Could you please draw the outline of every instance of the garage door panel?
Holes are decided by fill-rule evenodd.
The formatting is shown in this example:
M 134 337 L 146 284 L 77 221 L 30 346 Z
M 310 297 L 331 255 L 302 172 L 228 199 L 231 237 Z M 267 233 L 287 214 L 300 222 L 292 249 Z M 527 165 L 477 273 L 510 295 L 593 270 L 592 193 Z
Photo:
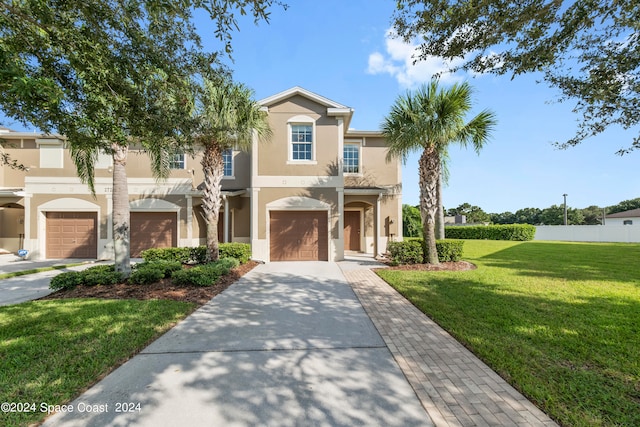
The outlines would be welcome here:
M 131 225 L 130 248 L 131 256 L 135 258 L 140 257 L 142 251 L 151 248 L 156 248 L 173 247 L 177 246 L 177 216 L 175 212 L 131 212 Z
M 93 212 L 48 212 L 46 215 L 46 254 L 47 258 L 97 258 L 97 213 Z
M 327 215 L 326 211 L 271 211 L 270 216 L 270 258 L 274 261 L 297 260 L 328 260 L 328 234 Z

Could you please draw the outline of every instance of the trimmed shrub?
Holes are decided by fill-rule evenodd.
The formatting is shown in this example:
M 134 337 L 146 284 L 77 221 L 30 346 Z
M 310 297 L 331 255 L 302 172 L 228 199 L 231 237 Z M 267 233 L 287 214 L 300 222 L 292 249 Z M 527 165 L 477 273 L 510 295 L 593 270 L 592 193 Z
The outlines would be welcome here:
M 396 265 L 403 264 L 414 264 L 423 262 L 423 252 L 420 240 L 416 240 L 412 239 L 398 242 L 388 242 L 388 250 L 391 258 L 391 262 Z
M 162 269 L 151 266 L 148 267 L 137 269 L 130 274 L 129 281 L 130 284 L 139 285 L 143 285 L 157 282 L 164 278 L 164 273 Z
M 206 246 L 196 246 L 198 247 L 164 248 L 153 248 L 142 251 L 141 255 L 145 262 L 166 261 L 176 261 L 185 264 L 193 263 L 198 264 L 204 264 L 206 260 L 207 249 Z M 251 259 L 251 248 L 250 244 L 233 242 L 235 243 L 223 243 L 219 244 L 219 253 L 220 259 L 230 257 L 238 259 L 242 265 Z
M 390 242 L 388 245 L 388 250 L 391 258 L 391 262 L 395 265 L 424 263 L 424 256 L 422 248 L 422 239 L 410 239 L 399 242 Z M 462 258 L 464 241 L 458 240 L 453 240 L 447 239 L 436 241 L 436 247 L 438 254 L 438 258 L 440 262 L 454 262 L 458 261 Z
M 171 276 L 171 280 L 174 285 L 181 286 L 211 286 L 215 281 L 204 271 L 199 267 L 195 267 L 178 271 L 174 271 Z
M 171 277 L 174 284 L 180 286 L 213 286 L 217 280 L 221 276 L 212 269 L 206 268 L 207 264 L 174 272 Z
M 83 285 L 87 286 L 110 285 L 116 284 L 122 281 L 123 277 L 121 273 L 115 271 L 115 265 L 100 265 L 92 267 L 80 272 Z
M 528 224 L 509 224 L 507 225 L 469 226 L 450 226 L 445 228 L 445 233 L 447 238 L 458 239 L 497 240 L 528 241 L 533 239 L 535 235 L 535 226 Z
M 142 251 L 141 256 L 145 262 L 164 261 L 176 261 L 184 264 L 190 262 L 191 258 L 191 248 L 187 247 L 172 247 L 168 248 L 153 248 Z
M 210 265 L 214 264 L 212 268 L 216 269 L 222 274 L 220 275 L 225 275 L 229 273 L 232 268 L 238 267 L 241 263 L 237 258 L 233 257 L 224 257 L 226 258 L 221 258 L 218 262 L 209 264 Z
M 189 261 L 198 264 L 202 264 L 206 263 L 207 259 L 207 247 L 203 245 L 201 246 L 193 247 L 189 248 Z
M 438 254 L 438 258 L 440 262 L 455 262 L 459 261 L 462 257 L 463 251 L 464 241 L 460 240 L 454 240 L 447 239 L 443 240 L 436 240 L 436 247 Z
M 234 258 L 238 260 L 240 264 L 244 264 L 248 262 L 251 258 L 251 245 L 247 243 L 239 243 L 236 242 L 232 243 L 224 243 L 220 244 L 220 259 L 229 258 Z
M 62 273 L 52 278 L 49 288 L 54 290 L 63 289 L 71 289 L 79 285 L 89 286 L 106 285 L 115 285 L 123 280 L 122 274 L 115 271 L 115 265 L 99 265 L 77 272 L 74 271 Z
M 192 268 L 182 270 L 173 272 L 172 277 L 173 283 L 179 286 L 210 286 L 214 285 L 218 278 L 229 273 L 231 269 L 239 265 L 239 261 L 233 258 L 223 258 L 216 262 L 196 266 Z
M 83 283 L 79 272 L 71 271 L 62 273 L 52 278 L 50 282 L 49 288 L 53 290 L 68 289 L 72 289 Z
M 158 269 L 162 271 L 165 278 L 171 277 L 172 273 L 182 269 L 182 264 L 178 261 L 169 261 L 159 260 L 157 261 L 140 263 L 133 266 L 134 273 L 137 270 L 150 268 L 154 269 Z

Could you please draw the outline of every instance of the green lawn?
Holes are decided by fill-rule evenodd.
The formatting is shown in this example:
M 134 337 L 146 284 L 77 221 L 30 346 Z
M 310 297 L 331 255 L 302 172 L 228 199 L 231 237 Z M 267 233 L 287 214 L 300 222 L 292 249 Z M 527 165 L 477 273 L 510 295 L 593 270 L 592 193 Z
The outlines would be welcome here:
M 571 426 L 640 426 L 640 244 L 613 244 L 538 242 L 466 241 L 464 257 L 478 266 L 477 270 L 461 272 L 427 272 L 378 270 L 379 275 L 454 336 L 562 425 Z
M 62 404 L 72 399 L 102 376 L 140 350 L 180 320 L 193 311 L 194 304 L 162 300 L 139 301 L 133 300 L 66 299 L 61 300 L 37 301 L 8 306 L 0 307 L 0 402 L 33 403 L 37 405 L 35 413 L 24 413 L 0 412 L 0 426 L 25 426 L 44 418 L 46 414 L 40 412 L 40 403 Z

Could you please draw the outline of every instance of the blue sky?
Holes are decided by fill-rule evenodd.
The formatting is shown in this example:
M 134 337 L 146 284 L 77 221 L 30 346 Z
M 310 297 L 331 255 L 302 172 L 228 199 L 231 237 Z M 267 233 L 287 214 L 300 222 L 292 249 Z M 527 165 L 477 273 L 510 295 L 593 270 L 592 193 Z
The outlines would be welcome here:
M 446 84 L 466 80 L 474 87 L 476 112 L 488 108 L 497 113 L 498 125 L 489 144 L 480 153 L 454 148 L 450 151 L 450 181 L 444 192 L 445 208 L 453 208 L 465 202 L 482 207 L 487 212 L 515 211 L 527 207 L 545 208 L 563 202 L 563 192 L 568 194 L 567 200 L 569 207 L 582 208 L 591 205 L 607 206 L 640 196 L 639 151 L 620 157 L 614 152 L 630 145 L 633 133 L 613 129 L 574 148 L 562 151 L 555 149 L 551 142 L 565 140 L 574 135 L 577 117 L 570 112 L 572 103 L 552 103 L 558 93 L 543 84 L 536 84 L 536 76 L 517 77 L 476 76 L 460 73 L 454 76 L 442 76 L 441 83 Z M 397 96 L 430 80 L 433 73 L 442 70 L 442 62 L 436 59 L 413 66 L 411 56 L 414 48 L 388 36 L 394 1 L 366 0 L 290 1 L 288 10 L 273 7 L 269 25 L 261 22 L 257 27 L 249 17 L 240 20 L 240 31 L 233 34 L 233 61 L 234 79 L 254 89 L 256 99 L 264 98 L 294 86 L 300 86 L 355 109 L 351 127 L 362 130 L 377 130 Z M 417 153 L 410 157 L 403 169 L 403 203 L 418 204 Z M 213 36 L 213 28 L 203 20 L 199 25 L 208 48 L 217 49 L 220 45 Z M 1 120 L 3 124 L 17 130 L 25 130 L 21 125 Z
M 571 111 L 572 103 L 552 103 L 558 93 L 543 84 L 536 84 L 536 75 L 513 79 L 488 75 L 476 76 L 461 73 L 441 78 L 443 85 L 466 80 L 474 87 L 476 112 L 488 108 L 496 112 L 498 124 L 491 141 L 478 156 L 473 150 L 452 149 L 450 153 L 450 181 L 444 192 L 444 207 L 453 208 L 465 202 L 482 207 L 487 212 L 515 211 L 527 207 L 545 208 L 563 202 L 563 193 L 568 193 L 567 204 L 575 209 L 593 205 L 606 206 L 640 196 L 639 151 L 620 157 L 614 152 L 630 145 L 633 134 L 615 129 L 568 150 L 557 150 L 551 142 L 566 140 L 575 134 L 577 117 Z M 441 71 L 441 61 L 435 60 L 412 66 L 413 47 L 387 36 L 395 2 L 374 0 L 289 1 L 288 11 L 273 8 L 270 24 L 254 25 L 250 19 L 242 20 L 233 40 L 234 78 L 254 89 L 258 100 L 294 86 L 300 86 L 355 109 L 351 127 L 363 130 L 377 130 L 398 95 L 429 80 L 434 72 Z M 411 156 L 403 170 L 403 202 L 418 204 L 417 154 Z

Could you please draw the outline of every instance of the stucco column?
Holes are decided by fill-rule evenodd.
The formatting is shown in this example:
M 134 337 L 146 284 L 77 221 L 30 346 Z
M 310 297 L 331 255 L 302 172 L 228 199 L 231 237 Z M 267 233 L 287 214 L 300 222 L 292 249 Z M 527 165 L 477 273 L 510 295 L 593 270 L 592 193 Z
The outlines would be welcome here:
M 344 260 L 344 166 L 343 168 L 344 160 L 344 120 L 341 116 L 337 118 L 338 130 L 338 174 L 339 180 L 338 187 L 336 188 L 338 200 L 337 212 L 338 214 L 338 238 L 335 249 L 336 253 L 336 260 Z
M 27 249 L 29 252 L 29 257 L 33 251 L 33 249 L 31 246 L 31 226 L 32 222 L 31 217 L 31 194 L 23 194 L 24 213 L 23 228 L 24 233 L 24 237 L 23 248 L 18 249 Z
M 229 227 L 229 201 L 226 195 L 222 195 L 223 200 L 224 204 L 224 214 L 223 225 L 224 229 L 223 230 L 224 242 L 229 242 L 229 231 L 228 233 Z
M 112 194 L 110 193 L 106 193 L 105 196 L 107 204 L 107 242 L 108 240 L 112 246 L 113 232 L 113 219 L 111 214 L 113 210 L 113 205 Z
M 185 195 L 187 206 L 186 214 L 187 234 L 187 240 L 189 241 L 189 245 L 193 247 L 193 228 L 192 230 L 193 224 L 193 204 L 191 195 Z
M 376 217 L 375 223 L 376 227 L 375 228 L 374 251 L 374 258 L 378 256 L 381 253 L 380 248 L 380 234 L 381 230 L 380 217 L 380 208 L 381 204 L 382 194 L 379 194 L 376 201 L 375 214 L 375 219 Z
M 251 223 L 250 232 L 250 239 L 252 247 L 252 259 L 264 259 L 264 255 L 261 251 L 259 247 L 259 238 L 258 231 L 259 227 L 258 223 L 259 219 L 259 210 L 258 201 L 260 188 L 250 188 L 250 205 L 251 203 L 250 218 Z
M 344 260 L 344 188 L 337 188 L 338 205 L 337 209 L 338 217 L 338 240 L 336 243 L 336 256 L 337 260 Z

